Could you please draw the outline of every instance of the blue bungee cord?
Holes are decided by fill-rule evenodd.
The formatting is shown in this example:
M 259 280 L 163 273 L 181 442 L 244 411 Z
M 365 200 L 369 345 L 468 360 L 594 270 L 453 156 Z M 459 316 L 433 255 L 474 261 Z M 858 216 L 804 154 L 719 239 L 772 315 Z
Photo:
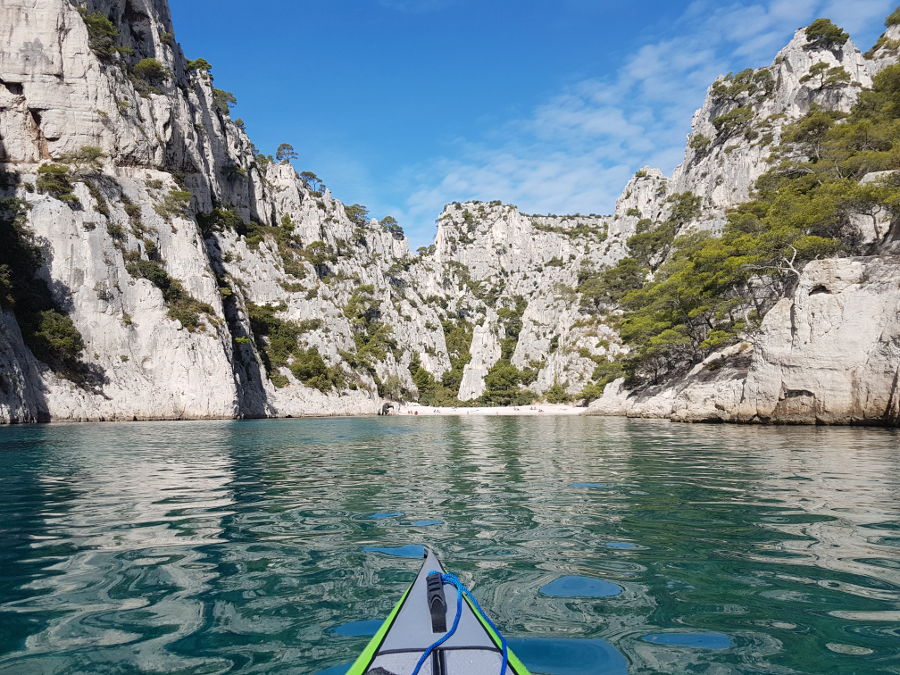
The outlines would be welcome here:
M 457 599 L 456 614 L 452 626 L 442 637 L 427 647 L 419 659 L 411 675 L 418 675 L 420 670 L 431 654 L 436 649 L 451 637 L 457 629 L 462 615 L 463 594 L 471 601 L 479 614 L 487 623 L 501 642 L 502 652 L 502 659 L 500 675 L 505 675 L 508 663 L 508 649 L 506 639 L 483 610 L 475 597 L 456 575 L 449 573 L 442 574 L 436 571 L 431 571 L 428 576 L 439 575 L 443 584 L 453 584 L 457 590 Z

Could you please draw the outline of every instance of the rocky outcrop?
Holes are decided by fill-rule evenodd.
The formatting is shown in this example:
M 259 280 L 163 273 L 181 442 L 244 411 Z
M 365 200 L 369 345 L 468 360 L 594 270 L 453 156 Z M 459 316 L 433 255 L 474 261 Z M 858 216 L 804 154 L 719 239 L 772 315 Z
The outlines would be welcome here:
M 873 423 L 896 424 L 900 421 L 900 276 L 900 257 L 879 256 L 868 258 L 832 259 L 814 261 L 807 265 L 793 297 L 783 299 L 766 315 L 755 347 L 753 360 L 740 401 L 731 414 L 737 421 L 773 421 L 791 423 Z
M 874 46 L 866 55 L 870 72 L 873 76 L 889 66 L 897 63 L 900 52 L 900 25 L 895 24 L 887 27 L 887 29 L 879 38 Z
M 778 53 L 772 65 L 719 77 L 709 89 L 703 105 L 695 112 L 683 162 L 677 167 L 652 206 L 647 204 L 641 211 L 658 220 L 665 215 L 665 200 L 673 194 L 690 192 L 703 198 L 703 214 L 688 226 L 716 230 L 724 223 L 724 211 L 747 200 L 757 178 L 771 167 L 771 152 L 778 143 L 785 126 L 805 115 L 814 105 L 829 110 L 849 111 L 862 88 L 870 86 L 875 70 L 850 40 L 836 49 L 810 45 L 804 29 L 799 29 L 788 44 Z
M 65 0 L 38 3 L 14 0 L 0 7 L 3 47 L 0 53 L 0 151 L 6 196 L 25 201 L 28 228 L 43 248 L 54 303 L 65 309 L 84 339 L 83 359 L 98 376 L 91 387 L 73 383 L 32 358 L 8 310 L 4 315 L 4 343 L 0 358 L 0 420 L 189 418 L 374 412 L 380 405 L 374 378 L 410 380 L 405 366 L 415 351 L 439 353 L 442 342 L 437 318 L 408 284 L 395 284 L 396 268 L 410 258 L 404 238 L 358 216 L 355 222 L 328 192 L 315 192 L 289 165 L 259 157 L 239 125 L 232 121 L 206 67 L 188 64 L 174 40 L 166 2 L 97 0 L 80 9 Z M 346 384 L 326 392 L 303 384 L 284 365 L 265 370 L 264 338 L 252 332 L 251 307 L 274 306 L 282 322 L 319 321 L 302 337 L 302 344 L 316 349 L 327 364 L 339 369 L 346 360 L 338 354 L 357 351 L 352 320 L 342 311 L 355 288 L 371 286 L 383 322 L 392 325 L 396 352 L 364 368 L 345 367 Z M 196 307 L 196 326 L 183 324 L 159 285 L 135 270 L 141 263 L 177 282 Z M 53 162 L 70 166 L 71 193 L 62 195 L 41 189 L 39 169 Z M 99 19 L 113 26 L 114 44 L 98 47 L 85 19 Z M 203 227 L 203 217 L 220 209 L 232 218 L 229 224 Z M 163 75 L 143 75 L 138 64 L 149 59 L 158 65 Z M 320 263 L 301 254 L 311 243 L 319 246 Z M 438 372 L 445 363 L 438 357 L 425 362 Z M 281 246 L 276 241 L 279 226 L 290 241 Z M 85 149 L 94 152 L 83 164 Z
M 710 356 L 675 385 L 636 393 L 623 390 L 621 379 L 608 387 L 603 396 L 590 406 L 589 411 L 596 414 L 670 418 L 680 421 L 766 422 L 817 424 L 874 424 L 897 425 L 900 420 L 900 273 L 900 259 L 894 255 L 820 260 L 808 263 L 792 295 L 779 301 L 767 314 L 753 343 L 742 343 Z
M 530 385 L 534 391 L 543 392 L 556 382 L 575 392 L 581 389 L 588 380 L 594 366 L 593 360 L 578 353 L 576 342 L 593 353 L 602 334 L 591 341 L 589 334 L 595 322 L 584 322 L 576 302 L 579 270 L 597 269 L 614 261 L 622 253 L 623 233 L 610 236 L 610 229 L 618 222 L 614 216 L 537 216 L 523 214 L 513 206 L 496 203 L 456 203 L 447 206 L 439 218 L 434 251 L 423 257 L 412 270 L 413 277 L 428 279 L 425 288 L 446 300 L 445 316 L 463 317 L 475 324 L 471 348 L 471 360 L 465 367 L 458 398 L 471 401 L 484 393 L 484 378 L 491 366 L 501 357 L 500 340 L 507 337 L 508 312 L 521 311 L 521 325 L 510 360 L 518 368 L 535 370 L 536 378 Z M 505 320 L 496 310 L 508 310 Z

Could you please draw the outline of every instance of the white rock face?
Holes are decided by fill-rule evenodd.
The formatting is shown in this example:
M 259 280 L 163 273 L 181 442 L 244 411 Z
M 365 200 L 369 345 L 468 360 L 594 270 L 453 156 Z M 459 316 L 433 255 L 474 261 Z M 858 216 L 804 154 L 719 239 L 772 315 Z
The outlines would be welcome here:
M 13 315 L 6 311 L 0 311 L 0 422 L 38 422 L 49 421 L 50 417 L 38 363 L 24 346 L 18 325 Z
M 406 281 L 398 288 L 393 268 L 410 260 L 406 241 L 372 222 L 352 223 L 341 203 L 306 186 L 289 165 L 257 161 L 249 139 L 215 104 L 211 79 L 203 70 L 190 72 L 181 51 L 164 36 L 172 30 L 167 4 L 161 0 L 134 6 L 122 0 L 95 0 L 87 9 L 108 16 L 119 31 L 118 44 L 133 49 L 134 55 L 100 57 L 91 50 L 86 24 L 74 6 L 63 0 L 11 0 L 0 5 L 0 163 L 15 184 L 2 195 L 27 201 L 27 227 L 46 248 L 46 270 L 56 304 L 67 312 L 86 342 L 82 360 L 99 376 L 92 387 L 76 386 L 33 359 L 9 313 L 4 313 L 4 341 L 0 356 L 0 420 L 191 418 L 275 415 L 371 413 L 380 407 L 373 376 L 394 377 L 411 386 L 407 368 L 412 351 L 432 352 L 425 365 L 438 372 L 448 367 L 440 322 Z M 314 346 L 329 364 L 344 369 L 351 388 L 324 393 L 301 383 L 283 368 L 278 388 L 268 378 L 248 320 L 251 306 L 277 305 L 284 321 L 318 320 L 322 324 L 302 337 L 306 346 Z M 339 351 L 356 351 L 352 328 L 342 309 L 357 286 L 371 286 L 381 303 L 382 320 L 392 326 L 399 362 L 392 353 L 370 371 L 347 367 Z M 272 233 L 252 240 L 228 228 L 203 234 L 196 217 L 216 205 L 227 207 L 247 223 L 286 227 L 301 247 L 320 241 L 333 256 L 321 280 L 310 263 L 298 262 L 302 279 L 286 272 Z M 97 167 L 72 166 L 75 204 L 35 190 L 39 166 L 64 159 L 88 145 L 104 153 Z M 171 318 L 172 306 L 157 286 L 130 271 L 136 261 L 156 262 L 203 307 L 196 331 Z M 126 71 L 142 58 L 155 58 L 171 75 L 139 92 Z M 182 215 L 164 206 L 176 190 L 189 190 L 190 204 Z
M 473 358 L 464 368 L 463 375 L 458 396 L 461 401 L 468 401 L 476 398 L 484 392 L 484 379 L 491 365 L 500 358 L 501 352 L 499 340 L 495 330 L 496 316 L 494 321 L 476 326 L 474 330 L 471 348 Z
M 710 356 L 675 386 L 635 393 L 623 390 L 621 379 L 608 386 L 602 397 L 590 405 L 589 413 L 638 417 L 667 417 L 682 421 L 712 421 L 842 424 L 855 423 L 896 425 L 900 419 L 900 268 L 900 258 L 893 256 L 875 256 L 860 258 L 841 258 L 813 261 L 807 265 L 793 295 L 778 302 L 766 316 L 754 345 L 742 343 Z
M 707 229 L 717 230 L 724 222 L 724 211 L 748 199 L 756 179 L 771 166 L 768 157 L 779 141 L 784 127 L 807 113 L 813 105 L 832 110 L 849 111 L 862 88 L 871 86 L 871 66 L 850 40 L 837 50 L 810 48 L 804 29 L 800 29 L 776 57 L 773 65 L 753 71 L 745 71 L 746 77 L 720 78 L 710 88 L 705 102 L 692 118 L 692 129 L 684 160 L 676 169 L 669 183 L 671 193 L 691 192 L 704 198 L 705 214 L 698 224 Z M 849 80 L 827 83 L 825 75 L 814 75 L 811 69 L 827 68 L 843 69 Z M 748 120 L 731 128 L 720 120 L 737 110 L 748 110 Z M 704 147 L 701 142 L 704 138 L 710 140 Z M 747 86 L 736 86 L 740 82 L 748 82 Z
M 888 27 L 884 34 L 880 37 L 871 51 L 866 54 L 869 59 L 869 70 L 873 77 L 887 67 L 896 64 L 900 55 L 900 25 L 893 25 Z
M 900 419 L 900 308 L 900 258 L 889 256 L 820 260 L 809 263 L 792 298 L 784 298 L 768 313 L 763 323 L 741 400 L 732 416 L 737 420 L 818 423 L 874 423 L 897 424 Z
M 230 119 L 208 72 L 191 68 L 174 40 L 166 0 L 89 0 L 86 10 L 110 17 L 122 50 L 105 57 L 92 51 L 84 19 L 68 0 L 3 0 L 0 10 L 0 194 L 27 204 L 25 226 L 46 252 L 39 276 L 48 282 L 55 305 L 72 319 L 86 345 L 80 357 L 92 380 L 77 385 L 32 356 L 11 306 L 0 307 L 0 422 L 371 414 L 380 409 L 383 394 L 417 396 L 411 372 L 418 364 L 438 381 L 450 372 L 462 373 L 456 397 L 470 401 L 485 394 L 485 375 L 505 355 L 538 394 L 561 388 L 575 394 L 592 381 L 595 369 L 624 350 L 614 329 L 581 308 L 580 283 L 627 254 L 626 243 L 642 219 L 665 221 L 679 192 L 701 196 L 702 214 L 683 226 L 718 230 L 726 210 L 747 198 L 784 126 L 816 106 L 847 111 L 875 73 L 896 62 L 900 33 L 892 26 L 866 60 L 850 42 L 837 50 L 810 49 L 801 30 L 771 66 L 716 83 L 696 115 L 684 160 L 670 178 L 647 166 L 628 181 L 611 215 L 538 216 L 498 202 L 449 204 L 439 217 L 435 243 L 421 255 L 410 254 L 406 239 L 302 180 L 292 166 L 259 156 L 239 124 Z M 611 384 L 591 412 L 692 420 L 882 422 L 896 419 L 896 352 L 896 286 L 891 286 L 892 257 L 838 260 L 808 267 L 795 294 L 770 311 L 754 344 L 711 356 L 677 386 L 636 394 Z M 853 216 L 872 252 L 896 254 L 896 228 L 887 212 Z M 287 331 L 299 350 L 313 350 L 338 384 L 317 386 L 294 353 L 279 357 L 280 331 Z M 41 166 L 69 162 L 72 198 L 38 189 Z M 460 325 L 472 333 L 464 367 L 448 349 L 448 333 Z M 157 82 L 142 82 L 131 69 L 145 58 L 155 59 L 170 75 Z M 155 269 L 180 286 L 182 305 L 145 277 Z M 95 164 L 72 159 L 88 145 L 103 153 Z M 825 82 L 826 70 L 844 69 L 848 78 Z
M 793 295 L 780 301 L 767 315 L 752 345 L 744 342 L 710 356 L 679 381 L 639 391 L 628 391 L 619 380 L 607 386 L 602 397 L 589 406 L 592 414 L 669 418 L 682 421 L 897 424 L 896 384 L 898 335 L 897 314 L 897 231 L 890 214 L 880 210 L 850 215 L 850 220 L 875 255 L 867 258 L 838 258 L 808 264 Z M 684 159 L 667 184 L 670 195 L 688 190 L 704 198 L 704 214 L 689 226 L 716 230 L 721 226 L 725 209 L 747 199 L 756 178 L 769 168 L 770 145 L 777 142 L 785 125 L 803 116 L 812 105 L 848 112 L 862 87 L 871 86 L 872 78 L 886 67 L 897 63 L 900 29 L 892 25 L 866 59 L 849 41 L 839 50 L 810 49 L 803 29 L 799 30 L 770 67 L 752 72 L 747 81 L 769 82 L 764 89 L 730 88 L 739 77 L 713 86 L 702 108 L 695 113 L 691 140 L 706 138 L 709 143 L 690 143 Z M 748 108 L 756 136 L 726 132 L 713 121 L 740 107 Z M 828 84 L 823 72 L 842 68 L 847 81 Z M 888 179 L 893 172 L 878 172 L 863 177 L 862 183 Z
M 426 257 L 412 270 L 414 277 L 423 278 L 429 293 L 445 294 L 448 314 L 465 316 L 476 323 L 471 346 L 471 360 L 466 366 L 458 395 L 461 400 L 471 400 L 484 394 L 484 377 L 501 356 L 499 340 L 508 337 L 507 322 L 496 310 L 509 312 L 522 303 L 521 326 L 510 361 L 516 368 L 533 370 L 536 378 L 528 386 L 536 392 L 544 392 L 555 383 L 574 393 L 588 383 L 595 362 L 578 354 L 578 348 L 591 349 L 599 339 L 579 341 L 590 327 L 577 325 L 586 318 L 579 313 L 576 289 L 581 268 L 598 269 L 615 261 L 623 248 L 609 232 L 617 221 L 614 216 L 529 216 L 506 204 L 472 202 L 449 204 L 439 218 L 434 252 Z M 638 218 L 629 217 L 631 232 Z

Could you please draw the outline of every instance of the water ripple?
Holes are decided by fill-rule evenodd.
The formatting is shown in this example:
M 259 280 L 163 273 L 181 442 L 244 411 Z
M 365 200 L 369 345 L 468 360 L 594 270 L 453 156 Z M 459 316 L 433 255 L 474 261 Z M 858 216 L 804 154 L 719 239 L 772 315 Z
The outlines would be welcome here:
M 0 429 L 0 673 L 77 672 L 290 673 L 343 672 L 413 577 L 423 545 L 431 545 L 472 589 L 534 672 L 706 672 L 751 673 L 896 672 L 900 622 L 900 434 L 890 430 L 673 425 L 665 422 L 587 418 L 490 418 L 462 417 L 30 426 Z M 604 596 L 588 585 L 547 593 L 548 584 L 567 577 L 608 584 L 622 592 Z

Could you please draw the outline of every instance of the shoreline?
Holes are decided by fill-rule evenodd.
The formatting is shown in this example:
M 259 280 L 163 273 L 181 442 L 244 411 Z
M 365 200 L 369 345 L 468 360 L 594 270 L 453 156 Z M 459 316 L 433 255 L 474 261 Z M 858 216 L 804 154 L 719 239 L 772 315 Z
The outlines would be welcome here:
M 448 407 L 422 406 L 416 403 L 406 403 L 392 410 L 386 417 L 477 416 L 481 417 L 554 416 L 577 416 L 654 421 L 685 424 L 723 424 L 740 426 L 787 427 L 793 426 L 810 427 L 830 427 L 882 429 L 897 429 L 899 425 L 877 420 L 862 421 L 855 419 L 828 422 L 792 420 L 769 420 L 675 419 L 670 416 L 616 414 L 592 411 L 587 407 L 565 404 L 538 404 L 519 406 L 468 406 Z M 0 420 L 0 429 L 21 426 L 52 424 L 120 424 L 150 422 L 204 422 L 227 421 L 283 420 L 380 417 L 379 413 L 374 412 L 311 412 L 306 414 L 250 417 L 201 416 L 167 417 L 142 416 L 93 418 L 63 418 L 36 420 Z
M 36 420 L 0 420 L 0 428 L 29 425 L 60 424 L 89 424 L 159 422 L 247 421 L 260 420 L 351 418 L 380 417 L 379 413 L 374 412 L 312 412 L 305 414 L 249 417 L 201 416 L 169 417 L 135 416 L 85 418 L 63 418 Z M 386 417 L 431 416 L 558 416 L 587 415 L 587 408 L 568 404 L 549 404 L 517 406 L 473 406 L 445 407 L 423 406 L 416 403 L 406 403 L 388 413 Z
M 518 406 L 461 406 L 457 407 L 423 406 L 417 403 L 402 404 L 396 411 L 392 411 L 388 416 L 546 416 L 577 415 L 586 415 L 588 408 L 569 404 L 534 404 Z

